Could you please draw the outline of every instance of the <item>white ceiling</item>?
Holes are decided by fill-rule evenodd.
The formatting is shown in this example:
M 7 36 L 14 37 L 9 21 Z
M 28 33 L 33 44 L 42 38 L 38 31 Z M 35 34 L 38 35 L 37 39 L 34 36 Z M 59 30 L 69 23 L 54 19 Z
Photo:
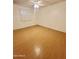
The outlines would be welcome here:
M 15 3 L 23 6 L 32 7 L 33 6 L 31 2 L 32 0 L 13 0 L 15 4 Z M 42 1 L 43 6 L 42 7 L 48 6 L 48 5 L 54 4 L 62 1 L 65 1 L 65 0 L 39 0 Z M 35 0 L 36 1 L 36 0 Z M 37 1 L 38 1 L 38 0 Z

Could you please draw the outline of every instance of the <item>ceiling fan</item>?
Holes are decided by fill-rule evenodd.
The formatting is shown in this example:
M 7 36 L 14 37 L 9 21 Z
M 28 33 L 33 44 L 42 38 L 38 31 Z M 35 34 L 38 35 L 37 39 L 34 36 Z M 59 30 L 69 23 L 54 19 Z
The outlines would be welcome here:
M 38 8 L 45 5 L 43 3 L 41 0 L 30 0 L 31 5 L 35 8 Z

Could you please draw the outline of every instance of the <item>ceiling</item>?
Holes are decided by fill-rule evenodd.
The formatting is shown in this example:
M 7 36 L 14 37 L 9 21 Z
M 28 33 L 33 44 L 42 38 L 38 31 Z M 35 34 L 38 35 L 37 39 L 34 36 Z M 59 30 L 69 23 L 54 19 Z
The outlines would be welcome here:
M 39 1 L 37 0 L 13 0 L 13 2 L 22 6 L 31 7 L 33 7 L 33 3 L 30 1 Z M 43 7 L 53 4 L 63 1 L 66 1 L 64 0 L 38 0 L 41 1 L 42 7 Z

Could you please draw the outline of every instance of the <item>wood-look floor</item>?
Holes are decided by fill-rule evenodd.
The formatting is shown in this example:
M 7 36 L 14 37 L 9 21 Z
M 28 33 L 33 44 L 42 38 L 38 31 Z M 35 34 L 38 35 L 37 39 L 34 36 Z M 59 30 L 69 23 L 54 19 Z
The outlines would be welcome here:
M 30 27 L 17 30 L 14 30 L 13 33 L 13 42 L 14 40 L 13 45 L 14 45 L 13 50 L 14 58 L 12 59 L 66 59 L 66 34 L 62 32 L 57 31 L 52 29 L 47 28 L 37 25 L 36 26 L 32 26 Z

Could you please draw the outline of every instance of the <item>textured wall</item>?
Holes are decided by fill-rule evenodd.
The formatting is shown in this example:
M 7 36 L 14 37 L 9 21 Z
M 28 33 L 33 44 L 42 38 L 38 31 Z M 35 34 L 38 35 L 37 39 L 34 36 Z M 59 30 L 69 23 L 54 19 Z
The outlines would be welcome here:
M 45 26 L 46 27 L 53 28 L 53 29 L 65 32 L 66 30 L 66 6 L 64 5 L 66 5 L 65 1 L 62 1 L 62 2 L 52 5 L 46 7 L 41 9 L 39 15 L 39 19 L 38 23 L 41 25 Z
M 33 10 L 29 8 L 25 7 L 15 4 L 13 6 L 13 19 L 14 17 L 13 22 L 13 29 L 17 29 L 26 27 L 30 26 L 34 24 L 33 15 Z

